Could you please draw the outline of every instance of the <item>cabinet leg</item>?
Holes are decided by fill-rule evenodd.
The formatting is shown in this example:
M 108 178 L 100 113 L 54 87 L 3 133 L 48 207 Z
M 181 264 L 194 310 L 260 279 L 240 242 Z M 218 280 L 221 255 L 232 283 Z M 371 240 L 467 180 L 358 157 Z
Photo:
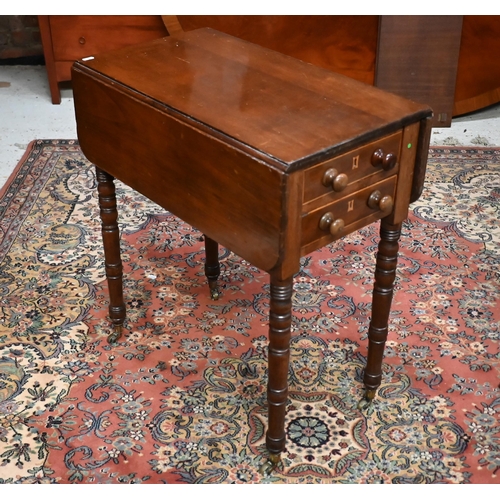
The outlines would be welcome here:
M 205 265 L 205 274 L 207 278 L 209 286 L 211 298 L 214 300 L 218 299 L 220 295 L 218 287 L 218 280 L 220 273 L 220 268 L 218 252 L 218 243 L 205 235 L 204 234 L 206 258 Z
M 288 392 L 288 379 L 291 330 L 293 276 L 282 281 L 275 279 L 271 276 L 269 332 L 268 367 L 268 430 L 266 436 L 266 445 L 270 455 L 268 462 L 263 467 L 268 466 L 267 471 L 271 470 L 276 467 L 280 460 L 280 455 L 285 447 L 285 425 L 286 407 Z
M 393 294 L 394 284 L 396 273 L 400 234 L 402 223 L 393 225 L 381 220 L 380 239 L 377 255 L 372 305 L 372 317 L 369 328 L 368 354 L 367 363 L 364 373 L 365 396 L 358 407 L 362 407 L 372 401 L 381 382 L 382 376 L 382 365 L 384 349 L 388 333 L 388 324 Z
M 122 263 L 120 255 L 120 238 L 118 225 L 117 221 L 118 217 L 114 181 L 114 177 L 107 173 L 96 167 L 96 175 L 98 186 L 98 195 L 102 228 L 102 233 L 105 261 L 105 270 L 108 283 L 110 300 L 109 313 L 114 328 L 114 332 L 108 336 L 108 343 L 115 343 L 121 335 L 122 327 L 124 323 L 126 312 L 123 297 L 123 290 Z

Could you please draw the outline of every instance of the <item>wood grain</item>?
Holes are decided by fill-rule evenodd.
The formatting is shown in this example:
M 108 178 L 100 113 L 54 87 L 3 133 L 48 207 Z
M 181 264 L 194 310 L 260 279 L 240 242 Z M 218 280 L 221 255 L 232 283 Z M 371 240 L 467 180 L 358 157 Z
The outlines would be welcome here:
M 463 17 L 463 23 L 461 45 L 458 63 L 453 114 L 456 116 L 472 112 L 500 101 L 500 66 L 498 62 L 500 51 L 500 16 L 496 15 L 479 16 L 469 15 Z
M 230 139 L 241 148 L 246 146 L 261 153 L 268 159 L 275 158 L 283 164 L 283 170 L 290 171 L 332 156 L 347 147 L 370 140 L 375 129 L 378 134 L 396 131 L 407 123 L 424 116 L 428 111 L 428 107 L 389 94 L 373 87 L 300 61 L 209 29 L 199 29 L 174 38 L 166 38 L 100 55 L 78 67 L 83 71 L 87 68 L 107 75 L 110 79 L 127 85 L 176 111 L 184 120 L 206 124 Z M 162 60 L 169 60 L 169 65 L 160 64 Z M 356 120 L 351 119 L 355 111 Z
M 315 65 L 344 75 L 368 84 L 373 84 L 374 80 L 379 20 L 379 16 L 371 15 L 336 15 L 332 16 L 318 15 L 178 15 L 177 19 L 185 32 L 209 26 L 214 29 Z
M 385 15 L 381 17 L 379 44 L 375 82 L 378 87 L 416 101 L 426 102 L 434 111 L 433 126 L 449 126 L 451 122 L 461 36 L 462 16 L 444 15 L 419 16 L 405 15 Z

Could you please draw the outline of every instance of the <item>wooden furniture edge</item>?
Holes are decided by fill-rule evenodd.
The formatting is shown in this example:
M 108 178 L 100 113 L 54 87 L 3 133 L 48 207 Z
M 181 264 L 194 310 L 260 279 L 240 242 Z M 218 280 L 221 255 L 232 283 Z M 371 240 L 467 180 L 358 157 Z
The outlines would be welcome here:
M 453 116 L 456 117 L 482 109 L 483 109 L 496 103 L 500 102 L 500 85 L 499 87 L 476 96 L 465 99 L 454 103 Z
M 181 33 L 184 31 L 178 19 L 177 15 L 162 15 L 161 17 L 164 24 L 170 36 L 177 35 L 175 34 Z
M 44 56 L 48 79 L 52 102 L 54 104 L 60 104 L 61 100 L 61 96 L 59 86 L 57 79 L 56 65 L 55 61 L 49 17 L 48 15 L 38 15 L 39 26 L 43 49 Z

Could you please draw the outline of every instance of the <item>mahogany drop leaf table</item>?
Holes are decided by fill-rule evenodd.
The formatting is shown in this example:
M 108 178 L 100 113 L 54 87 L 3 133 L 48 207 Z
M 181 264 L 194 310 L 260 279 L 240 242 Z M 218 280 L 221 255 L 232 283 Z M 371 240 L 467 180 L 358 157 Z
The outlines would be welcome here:
M 398 242 L 409 204 L 420 196 L 425 173 L 432 111 L 424 106 L 351 79 L 207 28 L 203 28 L 83 59 L 73 64 L 72 77 L 78 137 L 83 153 L 96 166 L 106 270 L 110 297 L 109 314 L 115 330 L 108 340 L 113 343 L 120 336 L 126 313 L 123 295 L 122 270 L 114 182 L 115 177 L 205 234 L 206 263 L 205 271 L 213 298 L 217 299 L 218 248 L 220 244 L 270 275 L 268 374 L 268 427 L 265 440 L 269 453 L 268 470 L 278 463 L 286 442 L 285 421 L 287 399 L 293 276 L 299 271 L 301 257 L 375 221 L 380 220 L 380 241 L 377 255 L 367 362 L 364 374 L 365 395 L 363 401 L 371 402 L 381 381 L 382 362 L 397 263 Z

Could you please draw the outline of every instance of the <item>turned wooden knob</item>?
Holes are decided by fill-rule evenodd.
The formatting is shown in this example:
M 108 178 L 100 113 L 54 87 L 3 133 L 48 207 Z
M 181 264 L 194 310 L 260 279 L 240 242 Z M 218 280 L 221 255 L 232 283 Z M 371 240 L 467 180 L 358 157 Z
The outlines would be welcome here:
M 394 202 L 392 196 L 388 195 L 383 196 L 379 190 L 375 190 L 377 191 L 372 192 L 367 202 L 368 206 L 373 209 L 377 209 L 385 213 L 389 213 L 393 210 Z
M 329 231 L 332 236 L 339 236 L 343 232 L 345 224 L 342 219 L 335 219 L 332 213 L 328 212 L 321 217 L 319 225 L 320 229 L 324 231 Z
M 393 153 L 385 153 L 382 149 L 378 149 L 373 152 L 371 159 L 371 162 L 374 167 L 381 166 L 385 171 L 390 170 L 396 166 L 397 162 L 397 156 Z
M 334 168 L 329 168 L 325 173 L 322 180 L 323 185 L 328 187 L 331 186 L 335 192 L 339 192 L 345 189 L 348 183 L 348 176 L 344 173 L 340 173 Z

